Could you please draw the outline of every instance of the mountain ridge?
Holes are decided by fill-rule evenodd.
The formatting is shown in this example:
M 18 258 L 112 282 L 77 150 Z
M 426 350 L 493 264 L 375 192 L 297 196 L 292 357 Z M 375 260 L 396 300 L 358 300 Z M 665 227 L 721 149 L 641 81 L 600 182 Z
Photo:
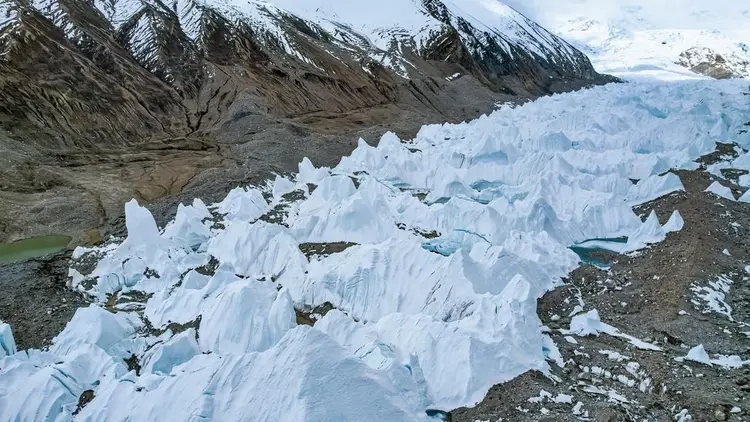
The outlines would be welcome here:
M 459 66 L 495 91 L 524 96 L 544 94 L 550 78 L 574 78 L 594 81 L 599 77 L 583 54 L 519 14 L 511 17 L 522 21 L 507 28 L 517 39 L 490 27 L 480 29 L 439 1 L 429 0 L 419 3 L 432 27 L 411 32 L 398 27 L 381 33 L 381 40 L 374 41 L 337 21 L 325 20 L 330 28 L 321 27 L 322 18 L 317 22 L 310 21 L 265 2 L 251 2 L 245 12 L 225 2 L 175 1 L 170 8 L 161 0 L 122 1 L 40 0 L 27 3 L 16 1 L 5 8 L 7 18 L 2 27 L 2 54 L 5 70 L 18 70 L 19 55 L 32 53 L 35 47 L 28 39 L 52 38 L 63 51 L 54 54 L 69 54 L 99 81 L 108 79 L 99 72 L 138 80 L 139 84 L 158 90 L 167 105 L 182 105 L 187 113 L 200 114 L 187 105 L 192 101 L 201 102 L 201 90 L 209 85 L 219 66 L 231 66 L 241 71 L 231 77 L 240 80 L 249 72 L 279 76 L 287 83 L 303 84 L 283 68 L 290 64 L 308 79 L 333 78 L 335 84 L 344 81 L 350 89 L 367 91 L 365 101 L 356 101 L 356 94 L 342 93 L 337 98 L 355 98 L 352 104 L 342 104 L 343 109 L 396 101 L 388 88 L 377 86 L 373 79 L 398 82 L 449 75 L 436 71 L 424 61 L 440 61 Z M 327 107 L 317 103 L 313 106 L 282 107 L 272 114 L 287 116 L 323 110 Z M 153 104 L 166 115 L 156 119 L 162 126 L 175 112 L 147 94 L 141 105 L 148 109 Z M 144 69 L 164 83 L 160 85 L 142 73 Z M 261 102 L 275 103 L 268 96 L 260 93 Z M 182 131 L 197 130 L 190 120 Z M 344 62 L 345 70 L 334 62 Z M 385 42 L 391 51 L 381 49 Z M 83 63 L 79 55 L 91 62 Z M 46 45 L 45 52 L 55 47 Z

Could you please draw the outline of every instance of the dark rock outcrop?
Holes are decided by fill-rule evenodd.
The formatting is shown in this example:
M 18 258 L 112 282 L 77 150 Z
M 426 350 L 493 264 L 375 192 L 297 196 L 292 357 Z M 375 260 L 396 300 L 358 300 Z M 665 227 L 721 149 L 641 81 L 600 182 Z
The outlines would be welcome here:
M 687 68 L 696 73 L 717 79 L 723 79 L 736 78 L 746 76 L 746 69 L 750 69 L 750 63 L 738 57 L 725 57 L 709 48 L 693 47 L 681 53 L 679 58 L 676 63 Z

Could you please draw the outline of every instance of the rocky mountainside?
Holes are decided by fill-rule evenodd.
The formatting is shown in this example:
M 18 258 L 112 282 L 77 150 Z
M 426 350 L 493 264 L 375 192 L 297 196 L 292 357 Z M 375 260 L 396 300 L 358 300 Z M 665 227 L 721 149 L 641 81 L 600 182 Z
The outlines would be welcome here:
M 6 240 L 36 233 L 26 213 L 31 206 L 50 228 L 70 207 L 94 210 L 72 226 L 94 228 L 120 212 L 122 201 L 134 196 L 147 201 L 180 192 L 206 169 L 249 166 L 237 159 L 262 150 L 260 144 L 241 152 L 220 148 L 263 138 L 263 148 L 281 144 L 298 161 L 296 147 L 283 144 L 287 139 L 375 127 L 411 130 L 428 121 L 462 120 L 489 110 L 494 101 L 520 100 L 612 80 L 596 73 L 585 55 L 501 2 L 418 0 L 394 0 L 372 3 L 274 1 L 190 0 L 11 0 L 0 3 L 0 150 L 7 160 L 0 172 L 0 228 Z M 269 136 L 268 127 L 277 127 L 277 136 Z M 293 170 L 284 164 L 271 170 Z

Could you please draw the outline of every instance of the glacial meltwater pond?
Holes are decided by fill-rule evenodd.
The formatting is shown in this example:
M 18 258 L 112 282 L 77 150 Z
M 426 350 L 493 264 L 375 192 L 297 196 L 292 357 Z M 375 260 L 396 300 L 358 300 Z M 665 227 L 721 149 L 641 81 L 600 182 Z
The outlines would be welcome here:
M 72 238 L 68 236 L 58 235 L 49 235 L 24 239 L 9 243 L 0 243 L 0 264 L 4 264 L 41 256 L 60 251 L 66 247 Z
M 596 256 L 596 252 L 615 253 L 619 249 L 618 245 L 623 245 L 628 243 L 628 237 L 619 237 L 617 238 L 601 238 L 589 239 L 570 246 L 569 248 L 579 256 L 581 262 L 592 265 L 601 269 L 608 269 L 612 266 L 612 261 L 604 260 Z

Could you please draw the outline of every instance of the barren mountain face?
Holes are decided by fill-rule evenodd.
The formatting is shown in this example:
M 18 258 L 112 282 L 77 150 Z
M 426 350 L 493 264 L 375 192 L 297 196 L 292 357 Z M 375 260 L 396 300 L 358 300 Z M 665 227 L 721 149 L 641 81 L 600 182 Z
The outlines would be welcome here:
M 409 135 L 425 122 L 463 120 L 491 110 L 494 102 L 522 100 L 611 80 L 596 73 L 585 55 L 500 2 L 491 10 L 477 10 L 438 1 L 391 0 L 355 10 L 343 3 L 329 10 L 307 2 L 266 2 L 123 0 L 12 0 L 0 4 L 0 146 L 3 163 L 0 172 L 0 241 L 51 232 L 79 235 L 86 230 L 100 228 L 121 214 L 122 201 L 134 197 L 146 203 L 191 189 L 192 196 L 221 195 L 236 184 L 258 179 L 270 171 L 292 171 L 304 155 L 323 165 L 351 149 L 357 135 L 375 135 L 390 129 Z M 164 205 L 168 209 L 179 197 Z

